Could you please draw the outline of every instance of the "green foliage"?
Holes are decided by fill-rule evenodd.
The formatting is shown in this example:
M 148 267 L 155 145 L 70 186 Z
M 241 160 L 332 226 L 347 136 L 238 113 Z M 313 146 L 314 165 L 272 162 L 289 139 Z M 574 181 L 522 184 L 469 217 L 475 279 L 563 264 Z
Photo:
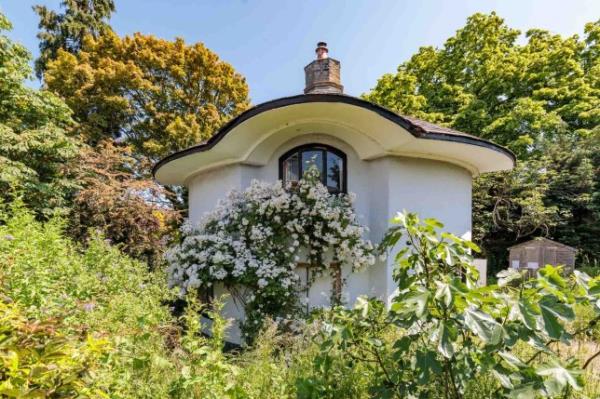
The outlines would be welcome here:
M 75 54 L 81 49 L 84 37 L 88 35 L 97 36 L 110 29 L 107 21 L 115 10 L 114 0 L 63 0 L 60 5 L 64 12 L 60 13 L 50 10 L 45 6 L 39 5 L 33 7 L 40 18 L 39 27 L 40 31 L 37 36 L 40 41 L 40 56 L 36 61 L 35 65 L 37 76 L 41 78 L 46 69 L 49 62 L 57 57 L 59 49 L 70 53 Z
M 134 158 L 129 147 L 108 142 L 101 142 L 94 148 L 87 147 L 80 152 L 78 165 L 74 168 L 74 175 L 81 186 L 74 198 L 70 212 L 68 232 L 80 242 L 86 242 L 93 231 L 98 230 L 115 245 L 119 245 L 121 250 L 132 257 L 146 261 L 151 268 L 159 266 L 164 252 L 175 230 L 175 224 L 179 219 L 179 215 L 168 206 L 165 190 L 152 180 L 135 178 L 135 173 L 139 166 L 139 161 Z
M 79 147 L 78 141 L 68 136 L 66 130 L 72 123 L 68 107 L 54 95 L 48 92 L 31 89 L 24 84 L 31 74 L 29 65 L 30 55 L 24 47 L 11 41 L 3 32 L 11 28 L 9 21 L 0 12 L 0 187 L 4 201 L 13 198 L 13 189 L 21 192 L 30 207 L 40 214 L 48 214 L 55 208 L 65 206 L 66 200 L 77 184 L 67 176 L 66 165 L 75 158 Z
M 374 249 L 371 242 L 362 238 L 366 228 L 359 224 L 352 203 L 352 195 L 342 194 L 334 195 L 321 183 L 318 168 L 310 167 L 298 182 L 284 186 L 281 181 L 272 184 L 255 181 L 244 191 L 234 190 L 195 226 L 184 225 L 182 243 L 172 248 L 166 256 L 169 266 L 169 284 L 178 287 L 183 294 L 195 290 L 205 292 L 219 283 L 231 292 L 234 300 L 243 304 L 245 317 L 241 327 L 246 343 L 251 342 L 260 330 L 266 317 L 291 320 L 304 314 L 298 300 L 300 293 L 309 290 L 315 278 L 329 271 L 334 281 L 339 277 L 338 288 L 332 287 L 330 303 L 341 303 L 342 266 L 348 266 L 349 271 L 358 271 L 376 263 Z M 306 282 L 301 282 L 296 269 L 301 262 L 309 266 Z
M 380 369 L 371 366 L 371 360 L 377 362 L 382 358 L 380 354 L 391 349 L 385 338 L 389 338 L 390 330 L 385 322 L 386 310 L 381 302 L 373 302 L 372 307 L 364 307 L 365 301 L 361 297 L 353 311 L 361 315 L 362 319 L 353 325 L 352 329 L 347 329 L 339 335 L 335 331 L 339 322 L 338 317 L 348 317 L 349 313 L 343 316 L 336 311 L 333 315 L 325 312 L 317 317 L 320 325 L 319 335 L 312 337 L 313 341 L 319 345 L 321 351 L 315 353 L 311 364 L 306 367 L 306 371 L 298 377 L 296 382 L 298 398 L 308 399 L 349 397 L 356 398 L 366 398 L 373 397 L 372 387 L 383 380 L 384 376 Z M 374 343 L 377 352 L 364 353 L 359 345 L 354 345 L 363 338 Z M 381 391 L 374 396 L 380 397 Z
M 97 37 L 87 36 L 77 54 L 59 51 L 55 60 L 49 63 L 45 76 L 45 82 L 48 88 L 62 97 L 74 112 L 74 119 L 80 123 L 79 129 L 88 142 L 93 145 L 102 139 L 124 137 L 134 146 L 136 153 L 154 160 L 207 139 L 230 118 L 245 109 L 248 104 L 248 88 L 244 78 L 213 52 L 200 43 L 188 45 L 181 39 L 170 41 L 138 33 L 132 36 L 121 38 L 110 30 Z
M 570 279 L 562 277 L 559 269 L 547 266 L 540 270 L 537 278 L 525 281 L 522 275 L 511 269 L 499 274 L 498 286 L 477 287 L 477 271 L 471 263 L 471 253 L 479 250 L 474 244 L 447 233 L 439 233 L 440 223 L 430 218 L 421 222 L 415 214 L 401 213 L 393 220 L 396 224 L 384 238 L 382 245 L 390 249 L 399 246 L 393 277 L 399 288 L 388 314 L 380 302 L 361 300 L 353 310 L 337 309 L 330 316 L 331 327 L 322 344 L 323 357 L 327 359 L 332 348 L 342 350 L 358 363 L 371 368 L 377 377 L 370 391 L 381 397 L 463 398 L 472 395 L 473 381 L 486 381 L 490 389 L 484 397 L 567 397 L 569 393 L 581 391 L 584 383 L 582 375 L 589 362 L 580 363 L 577 359 L 562 359 L 559 354 L 559 345 L 570 345 L 600 319 L 600 281 L 578 272 Z M 574 320 L 576 303 L 592 312 L 593 316 L 576 330 L 568 330 Z M 533 353 L 524 357 L 523 347 L 529 348 Z M 385 335 L 395 337 L 386 340 Z
M 533 236 L 544 235 L 577 247 L 582 258 L 592 262 L 600 253 L 600 179 L 600 160 L 597 152 L 600 121 L 600 40 L 600 21 L 587 24 L 583 38 L 576 36 L 564 38 L 536 28 L 526 32 L 524 45 L 519 43 L 520 32 L 507 26 L 498 15 L 473 14 L 441 48 L 423 47 L 406 62 L 400 65 L 396 74 L 385 74 L 365 98 L 397 111 L 461 130 L 505 145 L 517 154 L 520 163 L 513 172 L 487 175 L 479 178 L 474 186 L 474 236 L 486 252 L 492 272 L 506 267 L 505 247 Z
M 38 320 L 25 318 L 17 305 L 0 302 L 0 395 L 5 398 L 59 398 L 106 397 L 102 391 L 94 387 L 93 376 L 97 359 L 107 352 L 106 341 L 101 338 L 97 339 L 91 336 L 82 341 L 64 335 L 57 331 L 61 327 L 60 322 L 55 320 L 42 322 Z
M 45 224 L 37 223 L 31 214 L 17 204 L 9 211 L 13 216 L 3 218 L 4 225 L 0 229 L 0 269 L 2 273 L 2 293 L 26 311 L 26 317 L 43 321 L 51 319 L 62 320 L 61 333 L 84 340 L 89 336 L 107 339 L 112 349 L 107 356 L 101 357 L 95 365 L 94 382 L 99 388 L 115 397 L 151 397 L 152 389 L 159 393 L 161 389 L 159 371 L 164 367 L 159 359 L 168 357 L 161 328 L 167 331 L 171 319 L 168 309 L 161 304 L 170 297 L 164 287 L 164 279 L 158 274 L 148 274 L 146 266 L 125 257 L 98 237 L 91 240 L 84 252 L 63 236 L 63 221 L 56 218 Z
M 165 276 L 160 273 L 149 273 L 147 266 L 124 256 L 99 237 L 92 237 L 85 250 L 74 244 L 62 234 L 65 222 L 55 218 L 46 223 L 39 222 L 18 202 L 0 216 L 0 336 L 8 339 L 0 339 L 0 372 L 5 396 L 9 389 L 32 389 L 52 391 L 44 397 L 179 398 L 238 398 L 275 399 L 296 397 L 296 380 L 310 378 L 313 358 L 317 352 L 309 331 L 298 337 L 275 334 L 275 324 L 270 324 L 266 333 L 258 337 L 254 349 L 230 356 L 222 351 L 227 322 L 218 315 L 218 307 L 214 310 L 200 308 L 191 297 L 187 298 L 190 305 L 181 319 L 175 319 L 167 305 L 174 297 L 166 287 Z M 346 391 L 369 376 L 348 373 L 339 384 Z M 199 311 L 213 318 L 212 326 L 200 325 Z M 12 367 L 15 356 L 12 352 L 17 352 L 21 358 L 18 368 Z M 211 331 L 212 338 L 203 337 L 202 332 Z M 20 393 L 16 397 L 28 397 Z
M 62 236 L 62 221 L 53 220 L 44 225 L 34 221 L 33 217 L 22 209 L 16 208 L 10 212 L 15 216 L 5 219 L 6 225 L 0 228 L 0 250 L 2 254 L 0 268 L 3 272 L 3 293 L 28 312 L 27 316 L 42 320 L 50 318 L 63 320 L 62 332 L 83 338 L 89 334 L 108 339 L 112 348 L 110 355 L 102 358 L 96 366 L 95 383 L 114 397 L 152 397 L 168 390 L 167 382 L 161 382 L 160 371 L 173 370 L 170 364 L 160 360 L 168 358 L 163 335 L 173 329 L 169 312 L 161 303 L 169 298 L 168 293 L 164 288 L 164 277 L 147 273 L 146 266 L 126 258 L 115 249 L 110 248 L 99 238 L 92 239 L 84 253 Z
M 387 378 L 404 378 L 403 383 L 418 385 L 415 392 L 443 398 L 445 355 L 451 355 L 451 369 L 459 375 L 473 375 L 469 380 L 461 379 L 465 398 L 490 397 L 509 390 L 500 386 L 494 365 L 501 371 L 511 370 L 506 377 L 514 386 L 522 375 L 538 384 L 535 389 L 551 389 L 580 384 L 579 365 L 559 361 L 554 354 L 571 342 L 575 331 L 592 338 L 598 332 L 590 325 L 598 316 L 598 307 L 592 309 L 581 289 L 589 286 L 588 296 L 598 297 L 600 284 L 579 273 L 579 282 L 566 281 L 549 267 L 533 282 L 519 281 L 520 276 L 503 276 L 502 287 L 478 288 L 473 286 L 474 271 L 468 265 L 468 243 L 448 235 L 449 242 L 441 246 L 431 234 L 437 222 L 428 219 L 428 227 L 412 226 L 412 234 L 426 244 L 425 256 L 406 253 L 413 263 L 397 269 L 396 278 L 410 276 L 389 313 L 381 302 L 364 301 L 352 310 L 325 311 L 294 334 L 281 334 L 275 323 L 267 323 L 266 329 L 257 337 L 253 347 L 239 353 L 225 354 L 222 349 L 228 323 L 219 316 L 219 309 L 201 308 L 190 295 L 185 315 L 176 320 L 166 305 L 173 298 L 161 273 L 149 273 L 145 265 L 129 259 L 98 237 L 92 237 L 85 250 L 63 237 L 64 222 L 56 218 L 41 224 L 18 202 L 1 216 L 0 237 L 0 371 L 4 395 L 25 396 L 24 391 L 45 392 L 45 397 L 178 398 L 358 398 L 385 397 L 397 389 Z M 200 311 L 213 319 L 210 339 L 203 336 L 208 326 L 200 324 Z M 451 271 L 456 266 L 469 273 L 465 283 Z M 387 243 L 400 242 L 398 230 L 388 236 Z M 578 300 L 573 323 L 562 319 L 573 319 L 573 300 Z M 525 369 L 514 358 L 526 363 L 531 357 L 535 358 Z M 431 281 L 422 276 L 425 270 L 431 271 Z M 405 327 L 413 319 L 420 328 Z M 518 292 L 520 308 L 512 305 Z M 498 323 L 503 328 L 500 338 L 496 332 Z M 589 397 L 597 394 L 587 386 Z M 20 362 L 15 366 L 15 352 Z

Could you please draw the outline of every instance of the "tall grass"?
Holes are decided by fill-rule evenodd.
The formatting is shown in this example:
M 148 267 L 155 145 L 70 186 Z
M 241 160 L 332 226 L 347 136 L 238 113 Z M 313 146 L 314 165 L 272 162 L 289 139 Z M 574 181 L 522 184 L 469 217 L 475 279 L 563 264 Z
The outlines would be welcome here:
M 63 235 L 63 221 L 57 218 L 41 224 L 18 203 L 0 216 L 0 361 L 0 397 L 34 397 L 45 389 L 44 397 L 171 398 L 245 398 L 277 399 L 284 398 L 370 398 L 378 396 L 369 388 L 380 383 L 382 376 L 358 364 L 349 353 L 338 352 L 324 360 L 320 355 L 319 322 L 309 323 L 300 334 L 280 334 L 273 323 L 267 325 L 251 350 L 224 353 L 222 337 L 228 323 L 213 312 L 213 338 L 202 337 L 197 306 L 192 299 L 185 315 L 177 320 L 168 305 L 175 295 L 166 288 L 165 277 L 161 272 L 149 272 L 147 266 L 129 258 L 97 236 L 93 237 L 86 247 L 75 244 Z M 490 376 L 479 376 L 468 388 L 465 398 L 493 397 L 498 385 Z M 587 370 L 587 383 L 584 394 L 589 397 L 600 397 L 600 359 Z M 588 340 L 560 351 L 566 356 L 583 357 L 598 346 L 598 337 L 592 334 Z M 18 392 L 5 387 L 7 381 L 23 381 Z M 21 356 L 21 363 L 7 363 L 16 356 Z M 591 317 L 581 311 L 580 320 Z M 57 353 L 49 350 L 60 347 Z

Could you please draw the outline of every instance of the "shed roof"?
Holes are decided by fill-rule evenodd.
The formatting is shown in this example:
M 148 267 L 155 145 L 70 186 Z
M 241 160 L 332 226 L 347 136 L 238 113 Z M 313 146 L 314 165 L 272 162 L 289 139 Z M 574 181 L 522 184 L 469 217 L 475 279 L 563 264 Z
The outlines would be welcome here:
M 544 244 L 548 245 L 549 244 L 557 246 L 576 252 L 578 250 L 575 248 L 562 243 L 543 237 L 536 237 L 536 238 L 511 246 L 507 249 L 512 249 L 524 246 L 531 245 L 533 244 L 531 243 L 540 244 Z

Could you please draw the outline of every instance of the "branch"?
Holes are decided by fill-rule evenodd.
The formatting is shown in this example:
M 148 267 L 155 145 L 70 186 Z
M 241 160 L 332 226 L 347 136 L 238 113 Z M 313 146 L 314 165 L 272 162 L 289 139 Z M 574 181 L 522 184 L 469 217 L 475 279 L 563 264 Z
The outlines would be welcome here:
M 600 316 L 598 316 L 591 320 L 590 320 L 586 326 L 581 328 L 573 333 L 572 336 L 575 337 L 586 331 L 600 320 Z M 529 364 L 536 358 L 541 354 L 545 352 L 544 350 L 539 350 L 527 361 L 524 363 Z M 584 363 L 583 369 L 596 357 L 600 355 L 600 352 L 595 354 Z M 551 339 L 547 344 L 548 346 L 559 341 L 555 339 Z
M 453 396 L 458 399 L 462 398 L 457 388 L 454 376 L 451 367 L 450 361 L 447 358 L 445 361 L 446 371 L 450 379 L 451 389 L 452 387 L 453 392 Z
M 375 356 L 378 363 L 383 372 L 384 372 L 386 379 L 391 386 L 395 387 L 396 390 L 398 384 L 394 383 L 385 366 L 382 359 L 381 358 L 377 349 L 375 347 L 374 352 Z
M 589 358 L 587 359 L 582 368 L 584 370 L 588 367 L 591 362 L 597 357 L 600 356 L 600 351 L 597 352 Z
M 375 360 L 373 362 L 377 363 L 383 372 L 386 380 L 390 385 L 396 388 L 398 384 L 394 383 L 387 369 L 386 368 L 382 358 L 381 357 L 377 349 L 378 348 L 369 349 L 371 348 L 365 348 L 363 349 L 375 356 Z

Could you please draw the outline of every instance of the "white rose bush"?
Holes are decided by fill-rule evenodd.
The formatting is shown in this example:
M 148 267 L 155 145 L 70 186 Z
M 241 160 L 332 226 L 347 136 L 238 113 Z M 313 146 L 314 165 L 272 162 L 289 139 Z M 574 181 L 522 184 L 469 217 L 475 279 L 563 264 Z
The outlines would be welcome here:
M 243 287 L 246 294 L 242 299 L 247 317 L 241 327 L 246 341 L 250 341 L 260 329 L 265 318 L 287 317 L 299 314 L 298 293 L 307 287 L 302 287 L 295 269 L 299 262 L 310 264 L 312 272 L 326 272 L 332 263 L 350 265 L 353 271 L 358 271 L 375 263 L 375 250 L 371 242 L 363 238 L 367 228 L 360 224 L 352 206 L 353 194 L 330 194 L 325 186 L 320 182 L 318 169 L 310 168 L 298 183 L 283 185 L 281 181 L 271 184 L 255 181 L 244 191 L 233 190 L 214 210 L 206 215 L 197 226 L 185 225 L 182 229 L 183 241 L 167 253 L 169 282 L 172 287 L 179 287 L 181 295 L 194 290 L 198 291 L 210 289 L 215 283 L 220 283 L 234 292 L 236 287 Z

